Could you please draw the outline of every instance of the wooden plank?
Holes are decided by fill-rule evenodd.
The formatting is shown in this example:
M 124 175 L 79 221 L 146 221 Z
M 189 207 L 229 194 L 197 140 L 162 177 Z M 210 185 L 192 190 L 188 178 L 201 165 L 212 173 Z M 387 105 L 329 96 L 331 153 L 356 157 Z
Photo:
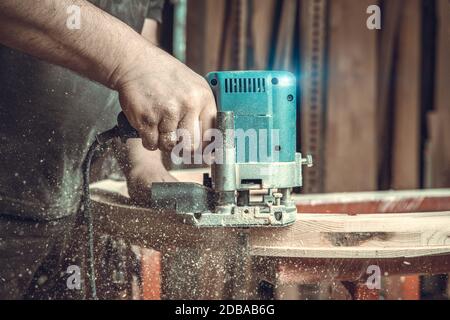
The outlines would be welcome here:
M 252 255 L 272 256 L 316 258 L 386 258 L 422 256 L 440 254 L 449 252 L 450 246 L 450 226 L 446 227 L 441 224 L 450 223 L 450 215 L 448 211 L 441 213 L 428 213 L 361 215 L 356 216 L 316 214 L 300 214 L 297 221 L 292 227 L 274 229 L 268 234 L 267 230 L 256 229 L 252 230 L 251 237 Z
M 415 257 L 425 255 L 426 259 L 413 266 L 416 273 L 426 269 L 430 272 L 442 269 L 443 264 L 437 269 L 426 264 L 437 254 L 450 254 L 449 232 L 450 212 L 434 213 L 367 215 L 349 216 L 345 215 L 301 214 L 296 224 L 285 228 L 257 228 L 244 230 L 223 228 L 201 229 L 188 226 L 167 213 L 155 212 L 150 209 L 134 207 L 126 196 L 126 186 L 124 182 L 106 181 L 94 184 L 92 193 L 96 235 L 106 232 L 142 246 L 157 248 L 162 252 L 161 287 L 162 299 L 191 299 L 248 298 L 255 297 L 257 285 L 261 271 L 257 264 L 260 258 L 269 259 L 269 263 L 264 264 L 265 271 L 277 278 L 277 297 L 286 295 L 281 290 L 286 279 L 316 282 L 339 279 L 352 280 L 354 276 L 353 265 L 365 265 L 374 260 L 383 265 L 384 270 L 405 270 L 398 267 L 398 259 L 407 264 Z M 322 270 L 322 259 L 316 260 L 315 274 L 310 268 L 297 270 L 312 257 L 323 257 L 338 264 L 327 265 L 331 270 Z M 435 191 L 414 191 L 416 195 L 427 193 L 437 195 L 445 193 L 450 197 L 450 190 Z M 194 170 L 195 174 L 178 173 L 179 178 L 188 180 L 197 175 L 199 170 Z M 387 192 L 383 192 L 385 199 L 400 199 Z M 281 258 L 285 259 L 281 269 L 274 265 Z M 316 279 L 318 270 L 327 276 Z M 296 268 L 295 278 L 292 268 Z M 309 198 L 310 203 L 316 201 Z M 409 192 L 399 192 L 404 195 Z M 216 279 L 229 279 L 224 281 Z
M 429 248 L 428 246 L 424 247 L 419 247 L 412 249 L 406 249 L 394 247 L 388 248 L 362 248 L 358 247 L 340 248 L 314 248 L 306 247 L 301 249 L 294 247 L 275 247 L 261 246 L 253 245 L 251 252 L 253 256 L 276 257 L 303 258 L 323 258 L 346 259 L 392 259 L 401 257 L 408 258 L 433 256 L 446 254 L 450 254 L 450 245 Z
M 420 212 L 445 211 L 450 210 L 450 195 L 447 189 L 436 189 L 432 190 L 419 190 L 400 191 L 362 192 L 348 194 L 346 193 L 335 193 L 329 194 L 292 196 L 296 203 L 298 212 L 319 213 L 335 213 L 358 214 L 367 214 Z
M 371 0 L 354 1 L 350 0 L 332 0 L 330 4 L 330 27 L 328 112 L 327 116 L 326 139 L 325 192 L 352 191 L 368 191 L 377 189 L 377 150 L 376 109 L 376 81 L 377 53 L 376 32 L 366 29 L 367 7 L 378 2 Z
M 421 133 L 420 129 L 421 117 L 420 95 L 421 79 L 421 0 L 409 0 L 404 3 L 402 10 L 403 17 L 400 30 L 400 34 L 398 48 L 398 57 L 396 70 L 395 97 L 395 116 L 392 168 L 392 183 L 391 187 L 395 189 L 414 189 L 420 187 L 420 161 Z
M 432 213 L 414 213 L 363 215 L 352 216 L 341 214 L 299 214 L 297 221 L 294 225 L 282 228 L 254 228 L 249 231 L 250 251 L 252 255 L 281 256 L 288 257 L 385 258 L 423 256 L 450 252 L 450 212 L 434 212 Z M 173 246 L 190 248 L 195 242 L 204 250 L 211 250 L 239 236 L 240 230 L 231 228 L 197 228 L 186 225 L 178 218 L 167 213 L 161 214 L 145 208 L 139 208 L 120 202 L 119 198 L 110 198 L 103 192 L 94 190 L 93 196 L 97 227 L 103 232 L 120 236 L 135 242 L 158 249 Z
M 393 124 L 392 103 L 393 90 L 394 86 L 394 58 L 397 47 L 399 30 L 400 25 L 402 21 L 402 13 L 404 0 L 397 0 L 393 1 L 387 1 L 383 2 L 382 20 L 382 28 L 380 32 L 380 44 L 378 50 L 378 64 L 377 105 L 378 103 L 377 118 L 378 158 L 378 170 L 380 189 L 386 189 L 390 187 L 391 157 L 393 147 L 392 142 L 392 128 Z

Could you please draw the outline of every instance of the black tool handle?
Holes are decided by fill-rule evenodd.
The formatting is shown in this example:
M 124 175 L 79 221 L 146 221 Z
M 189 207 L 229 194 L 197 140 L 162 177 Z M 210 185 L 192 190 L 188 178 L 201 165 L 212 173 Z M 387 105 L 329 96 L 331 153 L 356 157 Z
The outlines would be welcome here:
M 119 136 L 123 143 L 125 141 L 131 138 L 139 138 L 139 134 L 137 130 L 133 127 L 131 125 L 123 112 L 120 112 L 117 119 L 117 124 L 118 132 Z

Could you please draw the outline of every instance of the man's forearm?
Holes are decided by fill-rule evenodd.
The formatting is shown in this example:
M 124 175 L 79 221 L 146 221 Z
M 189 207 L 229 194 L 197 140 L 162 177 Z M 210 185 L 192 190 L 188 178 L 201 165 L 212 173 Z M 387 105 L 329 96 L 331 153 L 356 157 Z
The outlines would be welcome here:
M 161 149 L 169 152 L 177 142 L 174 138 L 177 129 L 185 129 L 193 136 L 201 124 L 204 132 L 213 125 L 216 109 L 214 96 L 206 80 L 169 54 L 149 43 L 141 36 L 125 24 L 84 0 L 0 0 L 0 42 L 14 48 L 21 50 L 50 62 L 66 67 L 118 91 L 121 107 L 131 125 L 139 132 L 144 148 L 151 150 Z M 81 19 L 80 29 L 73 30 L 67 27 L 68 8 L 73 5 L 80 7 Z
M 120 68 L 130 60 L 145 47 L 152 46 L 144 40 L 131 28 L 117 19 L 84 0 L 1 0 L 0 5 L 0 42 L 6 45 L 51 62 L 71 69 L 89 78 L 97 81 L 111 88 L 115 88 Z M 81 10 L 81 29 L 70 29 L 65 25 L 69 16 L 66 9 L 72 5 L 77 5 Z
M 140 139 L 131 139 L 124 143 L 119 140 L 121 139 L 115 139 L 113 145 L 114 151 L 121 167 L 128 180 L 130 180 L 132 172 L 138 167 L 137 171 L 142 171 L 138 168 L 143 168 L 147 171 L 165 170 L 162 161 L 161 150 L 149 151 L 144 148 Z M 156 46 L 158 46 L 158 24 L 156 20 L 146 19 L 141 33 L 142 37 L 147 41 Z

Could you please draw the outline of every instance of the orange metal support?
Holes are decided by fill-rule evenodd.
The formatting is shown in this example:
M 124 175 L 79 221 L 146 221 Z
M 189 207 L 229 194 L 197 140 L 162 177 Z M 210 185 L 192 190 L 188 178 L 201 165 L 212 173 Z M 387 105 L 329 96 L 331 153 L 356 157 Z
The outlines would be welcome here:
M 142 260 L 141 259 L 142 272 L 142 299 L 147 300 L 160 300 L 161 298 L 161 254 L 157 251 L 150 249 L 141 248 Z

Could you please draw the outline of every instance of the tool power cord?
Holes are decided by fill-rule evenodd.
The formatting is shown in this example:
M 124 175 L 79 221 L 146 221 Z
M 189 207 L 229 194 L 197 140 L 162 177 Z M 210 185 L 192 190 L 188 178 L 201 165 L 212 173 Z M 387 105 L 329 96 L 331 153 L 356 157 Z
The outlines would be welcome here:
M 131 126 L 122 112 L 118 115 L 118 124 L 113 128 L 97 135 L 95 140 L 91 145 L 84 160 L 82 165 L 83 179 L 83 190 L 82 201 L 83 217 L 87 226 L 88 238 L 88 274 L 91 299 L 94 300 L 98 300 L 96 285 L 95 266 L 94 241 L 93 216 L 91 210 L 90 187 L 90 169 L 93 156 L 99 149 L 99 148 L 115 138 L 120 138 L 124 144 L 128 138 L 138 138 L 139 136 L 136 130 Z

